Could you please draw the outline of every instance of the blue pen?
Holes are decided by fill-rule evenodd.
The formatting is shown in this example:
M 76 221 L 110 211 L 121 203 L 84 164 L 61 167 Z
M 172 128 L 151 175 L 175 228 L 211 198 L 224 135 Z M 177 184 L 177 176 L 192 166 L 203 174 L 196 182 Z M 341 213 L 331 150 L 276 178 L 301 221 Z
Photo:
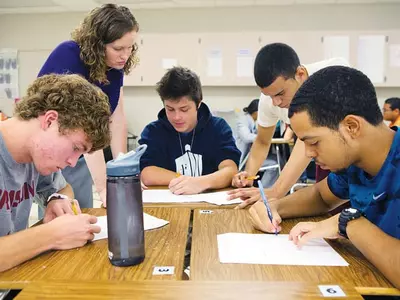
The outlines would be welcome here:
M 266 195 L 265 195 L 263 186 L 260 180 L 258 180 L 258 185 L 263 202 L 267 210 L 268 216 L 272 225 L 273 219 L 272 213 L 270 207 L 270 206 L 267 200 Z M 277 235 L 277 230 L 275 227 L 275 235 Z

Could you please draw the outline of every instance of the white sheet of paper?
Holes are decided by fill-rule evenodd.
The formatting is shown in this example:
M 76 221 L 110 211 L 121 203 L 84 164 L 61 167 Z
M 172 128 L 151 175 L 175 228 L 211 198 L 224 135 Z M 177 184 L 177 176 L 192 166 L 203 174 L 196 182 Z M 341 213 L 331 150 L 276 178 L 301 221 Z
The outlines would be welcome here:
M 287 234 L 280 234 L 276 236 L 272 234 L 255 234 L 233 233 L 226 233 L 217 236 L 219 257 L 221 263 L 263 264 L 280 265 L 296 265 L 319 266 L 348 266 L 348 263 L 323 239 L 316 239 L 311 241 L 300 249 L 291 241 L 289 241 Z
M 224 205 L 237 204 L 243 201 L 239 199 L 231 200 L 226 200 L 228 196 L 227 192 L 223 192 L 205 193 L 193 195 L 176 195 L 172 193 L 168 190 L 164 189 L 165 190 L 143 190 L 143 203 L 192 203 L 205 202 L 218 205 Z
M 386 36 L 382 35 L 376 35 L 371 36 L 359 36 L 358 47 L 357 68 L 361 71 L 368 76 L 372 83 L 383 83 L 385 78 L 385 52 Z
M 251 56 L 250 49 L 239 49 L 237 53 L 236 62 L 236 75 L 238 78 L 245 77 L 253 77 L 253 67 L 254 69 L 253 57 Z
M 390 57 L 389 62 L 390 67 L 400 67 L 400 44 L 391 44 L 389 48 Z
M 149 230 L 159 228 L 164 226 L 168 224 L 170 222 L 165 220 L 157 218 L 148 214 L 144 213 L 144 230 Z M 102 217 L 97 217 L 97 221 L 96 225 L 100 226 L 101 227 L 101 231 L 99 234 L 95 234 L 93 241 L 104 239 L 108 238 L 107 216 L 100 216 Z
M 212 77 L 221 77 L 223 73 L 223 68 L 222 51 L 219 49 L 212 49 L 211 51 L 210 49 L 207 59 L 207 76 Z
M 324 58 L 325 60 L 337 57 L 341 57 L 347 60 L 348 62 L 350 59 L 350 40 L 349 36 L 324 36 L 323 39 Z
M 166 70 L 178 65 L 177 63 L 177 59 L 165 58 L 163 58 L 162 61 L 162 68 Z

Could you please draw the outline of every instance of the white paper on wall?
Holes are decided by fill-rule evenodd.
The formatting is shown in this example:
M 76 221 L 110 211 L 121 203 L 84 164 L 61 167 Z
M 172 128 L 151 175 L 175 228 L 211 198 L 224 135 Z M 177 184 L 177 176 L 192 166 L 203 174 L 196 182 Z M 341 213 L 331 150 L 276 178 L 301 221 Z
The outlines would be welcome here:
M 240 78 L 243 77 L 253 77 L 253 69 L 254 63 L 253 59 L 254 59 L 251 53 L 250 49 L 239 49 L 237 53 L 236 60 L 236 76 Z
M 208 54 L 207 57 L 207 76 L 212 77 L 222 77 L 223 73 L 223 64 L 222 51 L 219 49 L 211 49 Z
M 329 59 L 337 57 L 341 57 L 345 59 L 348 63 L 350 60 L 350 40 L 349 36 L 324 36 L 323 38 L 323 42 L 324 60 Z
M 382 35 L 372 35 L 368 36 L 359 36 L 357 54 L 357 68 L 361 71 L 368 76 L 372 83 L 383 83 L 385 80 L 385 54 L 386 36 Z

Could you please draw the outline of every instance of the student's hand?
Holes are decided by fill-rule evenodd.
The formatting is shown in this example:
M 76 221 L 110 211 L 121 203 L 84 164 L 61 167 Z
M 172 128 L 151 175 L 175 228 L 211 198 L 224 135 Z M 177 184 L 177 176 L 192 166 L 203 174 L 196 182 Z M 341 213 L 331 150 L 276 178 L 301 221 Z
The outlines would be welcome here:
M 280 223 L 281 225 L 282 220 L 276 209 L 276 208 L 273 202 L 278 199 L 271 199 L 271 201 L 269 202 L 273 219 L 272 224 L 268 216 L 267 210 L 263 202 L 258 202 L 251 206 L 249 210 L 250 218 L 254 227 L 259 230 L 269 233 L 275 233 L 275 230 L 280 233 L 281 229 Z
M 237 206 L 234 208 L 237 209 L 244 208 L 260 200 L 261 198 L 260 192 L 258 188 L 252 187 L 250 188 L 242 188 L 231 190 L 227 192 L 228 196 L 228 200 L 233 200 L 239 198 L 244 201 L 241 203 Z
M 245 171 L 241 171 L 243 172 L 240 172 L 235 175 L 234 176 L 232 180 L 232 186 L 235 187 L 242 188 L 248 186 L 252 186 L 253 184 L 253 180 L 248 180 L 245 178 L 249 177 L 248 173 Z
M 293 241 L 299 248 L 305 244 L 312 239 L 319 238 L 335 239 L 340 237 L 338 233 L 338 220 L 339 214 L 338 214 L 330 218 L 319 222 L 301 222 L 294 226 L 290 232 L 289 239 Z
M 183 175 L 178 177 L 171 180 L 169 184 L 169 189 L 173 194 L 180 195 L 197 194 L 202 192 L 207 189 L 203 184 L 201 177 L 199 177 L 183 176 Z
M 80 247 L 84 246 L 88 241 L 94 239 L 94 233 L 99 233 L 101 230 L 100 226 L 94 225 L 97 221 L 97 218 L 94 216 L 86 214 L 82 214 L 78 215 L 65 215 L 55 219 L 43 226 L 51 226 L 52 230 L 55 234 L 55 242 L 52 248 L 55 249 L 62 250 Z
M 254 187 L 250 187 L 252 188 L 242 188 L 231 190 L 227 192 L 228 196 L 227 200 L 231 200 L 239 198 L 244 201 L 238 205 L 235 209 L 239 209 L 244 208 L 258 201 L 262 201 L 261 196 L 258 188 Z M 268 199 L 277 198 L 276 194 L 272 189 L 268 188 L 269 189 L 264 189 L 264 192 Z
M 142 190 L 147 190 L 148 188 L 143 182 L 142 180 L 141 182 L 141 190 L 144 191 Z
M 45 211 L 44 217 L 43 219 L 43 223 L 47 223 L 51 221 L 56 218 L 66 214 L 74 215 L 74 213 L 72 209 L 72 204 L 70 199 L 61 199 L 57 200 L 53 200 L 49 202 Z M 71 201 L 73 201 L 75 205 L 76 209 L 79 215 L 81 211 L 78 201 L 75 199 Z

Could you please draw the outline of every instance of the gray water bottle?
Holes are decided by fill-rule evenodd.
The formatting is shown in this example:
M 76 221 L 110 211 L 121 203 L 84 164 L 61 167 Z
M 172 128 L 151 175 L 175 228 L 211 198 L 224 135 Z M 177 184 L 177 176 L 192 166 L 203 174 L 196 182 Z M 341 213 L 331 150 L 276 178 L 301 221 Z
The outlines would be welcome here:
M 147 145 L 141 145 L 137 149 L 121 156 L 116 159 L 107 162 L 107 214 L 108 236 L 108 251 L 111 264 L 118 266 L 129 266 L 139 264 L 145 259 L 144 236 L 143 209 L 142 194 L 140 176 L 140 158 L 147 148 Z

